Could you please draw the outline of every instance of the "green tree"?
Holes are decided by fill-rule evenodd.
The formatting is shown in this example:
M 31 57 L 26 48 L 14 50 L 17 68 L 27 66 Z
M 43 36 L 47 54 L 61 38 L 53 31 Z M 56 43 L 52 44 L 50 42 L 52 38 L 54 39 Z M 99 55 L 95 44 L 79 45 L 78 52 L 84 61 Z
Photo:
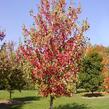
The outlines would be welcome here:
M 15 53 L 16 54 L 14 50 L 14 45 L 11 41 L 11 43 L 4 43 L 2 46 L 0 53 L 0 87 L 1 89 L 5 89 L 9 91 L 10 95 L 10 99 L 11 99 L 11 95 L 14 89 L 15 91 L 15 89 L 21 91 L 21 89 L 25 86 L 26 82 L 25 80 L 23 71 L 18 63 L 17 62 L 16 57 Z
M 22 60 L 19 62 L 19 66 L 22 71 L 23 72 L 26 83 L 24 87 L 22 88 L 28 90 L 32 90 L 33 89 L 34 91 L 35 87 L 35 82 L 33 81 L 31 73 L 33 69 L 32 65 L 26 60 L 22 57 L 21 56 Z
M 92 52 L 92 53 L 84 57 L 82 63 L 81 71 L 79 75 L 80 85 L 82 87 L 88 91 L 91 91 L 93 95 L 93 92 L 97 91 L 102 85 L 103 81 L 103 77 L 101 71 L 102 73 L 103 64 L 100 62 L 102 62 L 102 58 L 98 53 L 94 52 Z

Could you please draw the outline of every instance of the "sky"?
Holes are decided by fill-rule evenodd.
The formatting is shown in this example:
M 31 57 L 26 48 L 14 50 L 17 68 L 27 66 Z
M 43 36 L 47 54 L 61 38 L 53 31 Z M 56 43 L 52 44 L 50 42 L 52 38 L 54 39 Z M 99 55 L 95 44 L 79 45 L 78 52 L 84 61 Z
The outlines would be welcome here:
M 30 17 L 29 12 L 32 8 L 35 12 L 37 12 L 37 8 L 36 4 L 39 3 L 39 0 L 0 0 L 0 29 L 5 29 L 6 31 L 6 36 L 4 40 L 5 41 L 13 41 L 17 44 L 22 37 L 23 37 L 22 32 L 22 27 L 24 23 L 27 27 L 29 27 L 33 24 L 33 20 L 31 16 Z M 90 29 L 87 31 L 87 35 L 90 39 L 90 42 L 93 44 L 98 44 L 106 46 L 109 46 L 109 0 L 79 0 L 81 3 L 82 8 L 82 12 L 80 16 L 81 19 L 83 20 L 87 18 L 90 25 Z M 74 0 L 74 3 L 77 4 L 77 0 Z M 69 0 L 65 0 L 68 2 L 69 2 Z

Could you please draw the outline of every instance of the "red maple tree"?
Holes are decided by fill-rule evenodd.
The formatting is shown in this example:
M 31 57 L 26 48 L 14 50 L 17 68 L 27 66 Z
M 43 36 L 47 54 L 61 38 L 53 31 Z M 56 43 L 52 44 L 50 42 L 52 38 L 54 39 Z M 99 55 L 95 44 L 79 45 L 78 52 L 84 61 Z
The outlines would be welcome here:
M 85 48 L 86 44 L 85 40 L 84 33 L 89 27 L 87 23 L 87 21 L 83 21 L 83 22 L 82 26 L 78 25 L 77 20 L 78 20 L 78 16 L 80 13 L 80 7 L 75 8 L 71 2 L 70 6 L 66 7 L 66 0 L 39 0 L 41 1 L 38 10 L 39 8 L 37 15 L 34 15 L 32 11 L 31 10 L 31 15 L 35 21 L 35 25 L 29 29 L 28 29 L 24 26 L 23 30 L 25 38 L 25 43 L 19 47 L 18 52 L 20 58 L 20 52 L 34 67 L 32 74 L 33 79 L 35 80 L 38 85 L 39 91 L 39 92 L 42 96 L 46 96 L 50 95 L 50 109 L 54 108 L 53 107 L 53 100 L 55 96 L 62 96 L 67 95 L 65 96 L 70 96 L 72 92 L 72 87 L 73 87 L 72 83 L 76 80 L 76 77 L 80 67 L 79 64 Z

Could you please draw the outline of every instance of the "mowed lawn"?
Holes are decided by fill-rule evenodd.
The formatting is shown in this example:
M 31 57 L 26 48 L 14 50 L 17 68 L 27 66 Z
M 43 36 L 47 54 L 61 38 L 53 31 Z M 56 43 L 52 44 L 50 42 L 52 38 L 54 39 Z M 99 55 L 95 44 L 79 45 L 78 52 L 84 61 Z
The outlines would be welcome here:
M 98 97 L 85 97 L 81 95 L 83 94 L 76 94 L 71 97 L 60 97 L 55 99 L 54 102 L 54 109 L 109 109 L 109 95 L 102 96 Z M 12 99 L 17 100 L 15 101 L 21 101 L 20 103 L 18 102 L 16 105 L 16 103 L 12 105 L 10 105 L 4 108 L 3 105 L 9 105 L 7 104 L 3 104 L 1 101 L 6 101 L 4 100 L 9 99 L 9 93 L 6 91 L 0 91 L 0 106 L 1 106 L 0 109 L 49 109 L 49 97 L 47 98 L 41 97 L 37 95 L 37 91 L 33 90 L 35 91 L 31 90 L 33 91 L 22 91 L 21 93 L 17 91 L 14 91 L 16 92 L 12 94 Z

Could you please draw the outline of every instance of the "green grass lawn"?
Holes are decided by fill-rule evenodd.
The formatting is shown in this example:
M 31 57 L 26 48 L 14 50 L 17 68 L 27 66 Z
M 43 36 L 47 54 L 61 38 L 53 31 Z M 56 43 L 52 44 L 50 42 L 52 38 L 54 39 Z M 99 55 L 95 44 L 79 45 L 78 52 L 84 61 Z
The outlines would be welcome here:
M 55 108 L 53 109 L 109 109 L 109 95 L 105 96 L 98 97 L 94 97 L 88 98 L 90 97 L 84 97 L 80 94 L 77 94 L 72 97 L 64 97 L 56 98 L 54 101 L 54 106 Z M 16 105 L 12 105 L 8 107 L 5 108 L 1 107 L 0 108 L 1 109 L 49 109 L 49 98 L 43 98 L 39 96 L 37 96 L 37 91 L 22 91 L 21 93 L 17 91 L 16 90 L 14 94 L 13 92 L 12 98 L 15 100 L 22 101 L 22 103 Z M 9 93 L 6 91 L 0 91 L 0 100 L 5 100 L 9 98 Z

